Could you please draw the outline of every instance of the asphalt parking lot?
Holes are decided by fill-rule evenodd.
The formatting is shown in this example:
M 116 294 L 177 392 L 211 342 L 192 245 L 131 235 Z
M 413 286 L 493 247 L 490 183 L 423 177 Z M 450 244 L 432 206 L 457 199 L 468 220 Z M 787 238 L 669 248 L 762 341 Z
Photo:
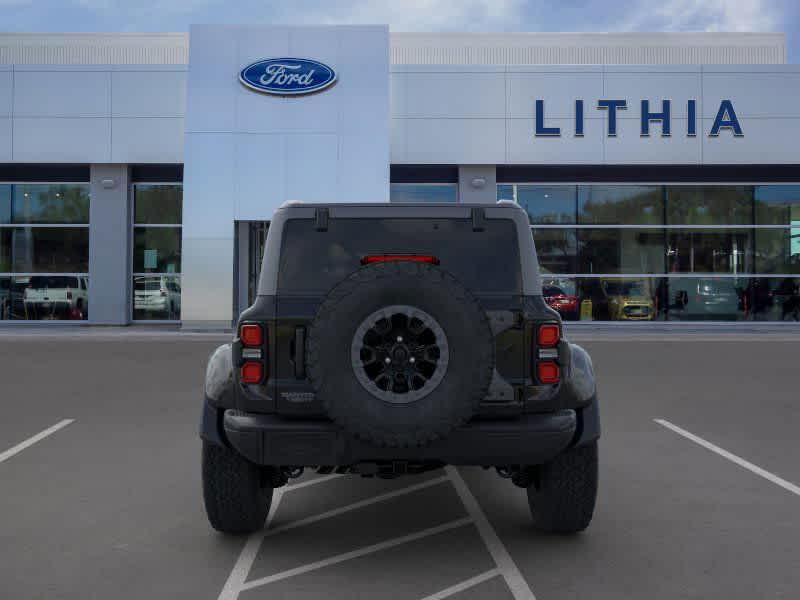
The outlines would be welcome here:
M 664 335 L 575 334 L 594 357 L 603 409 L 600 494 L 594 522 L 584 534 L 568 537 L 542 535 L 531 530 L 524 491 L 480 468 L 449 469 L 391 481 L 307 474 L 276 494 L 267 530 L 249 537 L 227 538 L 210 529 L 203 514 L 199 476 L 199 441 L 196 434 L 206 357 L 222 337 L 196 334 L 98 333 L 46 335 L 2 332 L 0 344 L 0 598 L 133 598 L 291 599 L 314 598 L 560 598 L 624 599 L 661 598 L 800 598 L 800 441 L 799 365 L 800 334 Z

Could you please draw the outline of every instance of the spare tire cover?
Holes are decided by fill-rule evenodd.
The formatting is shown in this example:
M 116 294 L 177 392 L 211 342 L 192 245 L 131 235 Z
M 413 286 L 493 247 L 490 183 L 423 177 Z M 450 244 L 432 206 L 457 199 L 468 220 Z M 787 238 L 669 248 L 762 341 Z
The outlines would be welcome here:
M 420 446 L 443 437 L 473 416 L 481 400 L 486 394 L 494 368 L 494 344 L 487 315 L 473 296 L 454 276 L 439 266 L 409 261 L 393 261 L 364 266 L 332 289 L 320 307 L 309 329 L 306 361 L 310 379 L 317 395 L 331 419 L 355 436 L 381 446 Z

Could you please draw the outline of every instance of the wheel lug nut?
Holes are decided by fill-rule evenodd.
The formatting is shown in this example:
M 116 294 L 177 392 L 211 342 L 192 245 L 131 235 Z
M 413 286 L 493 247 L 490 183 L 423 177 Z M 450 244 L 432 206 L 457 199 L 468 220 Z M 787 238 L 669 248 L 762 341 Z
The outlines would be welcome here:
M 410 357 L 409 362 L 413 364 L 414 363 L 416 362 L 415 357 Z
M 397 336 L 396 340 L 398 343 L 402 343 L 403 339 L 402 336 Z
M 388 357 L 387 356 L 384 360 L 384 361 L 386 364 L 390 364 L 391 363 L 391 359 Z

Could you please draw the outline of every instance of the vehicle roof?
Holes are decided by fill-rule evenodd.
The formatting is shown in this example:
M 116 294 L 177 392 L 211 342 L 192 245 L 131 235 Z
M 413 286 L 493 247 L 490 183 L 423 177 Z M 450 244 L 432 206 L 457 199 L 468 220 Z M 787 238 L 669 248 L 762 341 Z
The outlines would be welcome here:
M 280 215 L 285 215 L 285 218 L 313 218 L 317 209 L 327 209 L 331 218 L 378 218 L 407 217 L 412 218 L 416 216 L 431 218 L 469 218 L 474 208 L 484 209 L 487 218 L 502 218 L 520 214 L 524 215 L 527 222 L 527 214 L 518 204 L 508 201 L 493 203 L 470 204 L 462 203 L 393 203 L 389 202 L 363 203 L 312 203 L 289 201 L 280 206 L 275 214 L 276 218 Z

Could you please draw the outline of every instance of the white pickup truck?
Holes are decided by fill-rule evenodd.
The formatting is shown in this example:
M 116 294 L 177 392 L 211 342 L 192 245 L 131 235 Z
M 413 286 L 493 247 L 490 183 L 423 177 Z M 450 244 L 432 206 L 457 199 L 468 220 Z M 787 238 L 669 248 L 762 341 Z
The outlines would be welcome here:
M 30 277 L 30 281 L 24 291 L 23 298 L 26 319 L 85 319 L 88 305 L 88 291 L 87 278 L 78 276 L 46 275 L 35 275 Z

